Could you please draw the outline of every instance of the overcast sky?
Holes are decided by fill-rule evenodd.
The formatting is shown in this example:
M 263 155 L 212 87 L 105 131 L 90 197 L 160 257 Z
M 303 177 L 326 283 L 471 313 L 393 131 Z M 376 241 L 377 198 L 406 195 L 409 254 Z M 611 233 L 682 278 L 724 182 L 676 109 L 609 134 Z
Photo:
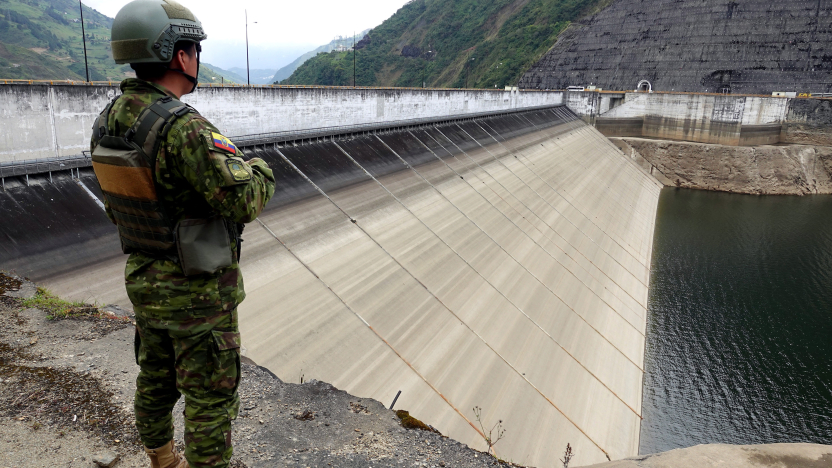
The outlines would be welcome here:
M 245 9 L 250 23 L 257 22 L 249 25 L 249 37 L 252 68 L 279 68 L 289 63 L 303 53 L 328 42 L 338 35 L 347 36 L 376 26 L 394 14 L 408 0 L 362 0 L 356 1 L 328 0 L 272 1 L 266 0 L 178 0 L 192 11 L 202 23 L 209 37 L 203 44 L 203 61 L 224 68 L 245 67 Z M 115 17 L 120 8 L 130 0 L 83 0 L 83 3 L 110 17 Z

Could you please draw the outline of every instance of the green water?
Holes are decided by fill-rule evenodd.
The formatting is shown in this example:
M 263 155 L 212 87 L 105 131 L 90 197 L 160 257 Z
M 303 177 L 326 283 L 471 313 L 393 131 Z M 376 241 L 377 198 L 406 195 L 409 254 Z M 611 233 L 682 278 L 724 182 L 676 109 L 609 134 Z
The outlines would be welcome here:
M 752 196 L 680 189 L 664 189 L 659 204 L 650 289 L 643 416 L 640 452 L 645 454 L 706 443 L 755 444 L 760 443 L 803 442 L 832 444 L 832 196 Z

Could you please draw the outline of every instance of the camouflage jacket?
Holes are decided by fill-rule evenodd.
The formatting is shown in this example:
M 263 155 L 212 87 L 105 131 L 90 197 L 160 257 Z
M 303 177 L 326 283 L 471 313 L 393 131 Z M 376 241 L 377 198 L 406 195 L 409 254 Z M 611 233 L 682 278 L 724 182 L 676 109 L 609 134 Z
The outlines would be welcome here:
M 198 113 L 190 113 L 176 120 L 158 154 L 155 170 L 158 194 L 173 225 L 186 217 L 200 217 L 217 214 L 239 223 L 249 223 L 256 219 L 274 192 L 274 177 L 267 164 L 259 158 L 250 159 L 244 168 L 251 176 L 247 182 L 241 183 L 225 170 L 225 165 L 214 161 L 217 157 L 216 150 L 211 144 L 219 130 Z M 179 264 L 169 259 L 156 258 L 140 252 L 131 254 L 127 261 L 125 275 L 127 293 L 137 312 L 152 320 L 175 321 L 209 315 L 234 309 L 245 297 L 242 277 L 234 245 L 234 263 L 213 275 L 185 276 Z M 174 96 L 162 86 L 135 79 L 127 79 L 121 83 L 122 96 L 117 100 L 108 117 L 109 134 L 122 136 L 133 124 L 143 109 L 165 95 Z M 95 134 L 90 145 L 94 149 L 98 142 Z M 107 216 L 114 220 L 110 209 L 106 206 Z M 244 156 L 240 149 L 236 149 L 237 156 Z

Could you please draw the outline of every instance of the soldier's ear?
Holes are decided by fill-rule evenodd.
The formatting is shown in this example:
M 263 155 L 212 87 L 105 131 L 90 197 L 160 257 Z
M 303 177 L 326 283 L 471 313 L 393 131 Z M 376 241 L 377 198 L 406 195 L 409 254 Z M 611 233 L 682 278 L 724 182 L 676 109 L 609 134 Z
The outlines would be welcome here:
M 187 52 L 183 50 L 178 50 L 175 54 L 169 65 L 170 69 L 185 71 L 186 69 L 186 61 L 190 58 Z

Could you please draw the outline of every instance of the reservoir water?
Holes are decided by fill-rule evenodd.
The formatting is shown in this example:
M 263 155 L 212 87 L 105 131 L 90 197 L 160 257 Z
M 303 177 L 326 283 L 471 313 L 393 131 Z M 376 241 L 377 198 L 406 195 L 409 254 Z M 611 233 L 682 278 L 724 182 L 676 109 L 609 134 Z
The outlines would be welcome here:
M 650 290 L 640 453 L 646 454 L 707 443 L 747 444 L 793 442 L 832 444 L 832 196 L 756 196 L 667 188 L 660 194 Z

